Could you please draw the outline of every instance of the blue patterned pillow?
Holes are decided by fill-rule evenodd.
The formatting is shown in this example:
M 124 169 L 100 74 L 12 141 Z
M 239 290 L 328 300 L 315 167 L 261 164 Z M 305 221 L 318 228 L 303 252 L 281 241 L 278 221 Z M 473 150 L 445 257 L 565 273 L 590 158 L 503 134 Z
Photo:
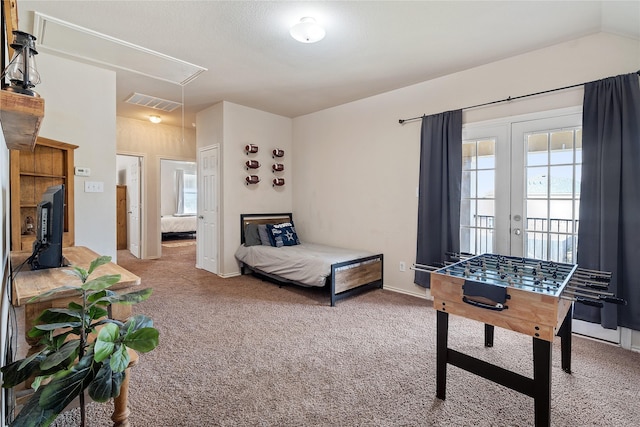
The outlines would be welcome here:
M 292 223 L 288 222 L 287 223 L 277 224 L 267 224 L 267 230 L 271 241 L 273 246 L 277 247 L 298 245 L 300 242 L 294 227 Z

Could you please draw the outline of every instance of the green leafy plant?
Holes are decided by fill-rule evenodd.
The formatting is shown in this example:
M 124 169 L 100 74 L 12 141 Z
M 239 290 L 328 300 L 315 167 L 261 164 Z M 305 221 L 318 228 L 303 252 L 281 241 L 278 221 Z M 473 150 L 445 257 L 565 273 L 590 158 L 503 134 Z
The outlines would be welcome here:
M 12 388 L 31 378 L 34 392 L 10 426 L 49 426 L 75 397 L 80 398 L 81 426 L 85 426 L 85 389 L 94 401 L 105 402 L 118 396 L 130 359 L 128 348 L 144 353 L 151 351 L 159 344 L 159 333 L 153 326 L 153 321 L 145 315 L 136 315 L 123 322 L 108 318 L 108 307 L 113 304 L 134 304 L 148 299 L 153 290 L 145 289 L 125 294 L 119 294 L 108 289 L 120 280 L 120 275 L 106 275 L 89 280 L 90 276 L 96 268 L 111 261 L 111 257 L 103 256 L 92 261 L 88 270 L 76 266 L 66 271 L 81 280 L 82 286 L 62 286 L 33 299 L 43 298 L 62 291 L 77 291 L 81 303 L 71 302 L 67 308 L 53 308 L 45 310 L 37 320 L 37 324 L 28 333 L 29 337 L 40 338 L 41 349 L 27 358 L 16 361 L 1 368 L 4 388 Z

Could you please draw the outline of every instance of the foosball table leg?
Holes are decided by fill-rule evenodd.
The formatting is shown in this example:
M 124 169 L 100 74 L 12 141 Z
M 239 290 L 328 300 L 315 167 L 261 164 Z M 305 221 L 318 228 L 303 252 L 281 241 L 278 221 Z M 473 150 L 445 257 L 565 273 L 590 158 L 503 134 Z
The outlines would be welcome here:
M 489 324 L 485 324 L 485 347 L 493 347 L 494 337 L 494 326 Z
M 533 380 L 534 390 L 533 395 L 534 401 L 535 427 L 550 426 L 551 400 L 551 382 L 552 346 L 551 342 L 533 337 L 533 348 L 534 370 Z
M 558 332 L 558 336 L 560 336 L 561 340 L 561 366 L 563 370 L 567 373 L 571 374 L 571 357 L 572 335 L 572 310 L 569 310 Z
M 449 314 L 441 311 L 437 311 L 437 353 L 436 362 L 437 380 L 436 397 L 444 401 L 446 394 L 446 378 L 448 342 L 448 318 Z

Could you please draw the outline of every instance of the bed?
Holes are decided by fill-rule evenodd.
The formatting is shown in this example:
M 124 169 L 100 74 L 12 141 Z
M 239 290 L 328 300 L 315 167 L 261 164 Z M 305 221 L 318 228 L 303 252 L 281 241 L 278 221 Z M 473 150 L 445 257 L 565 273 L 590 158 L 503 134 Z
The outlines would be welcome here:
M 383 287 L 383 254 L 373 254 L 369 252 L 334 247 L 301 241 L 295 236 L 294 243 L 272 246 L 273 240 L 267 245 L 264 232 L 265 228 L 275 229 L 282 226 L 283 235 L 295 231 L 291 212 L 280 214 L 241 214 L 241 244 L 235 255 L 240 265 L 242 274 L 252 273 L 270 278 L 282 284 L 292 284 L 307 287 L 327 287 L 330 292 L 330 303 L 333 307 L 338 300 L 368 290 Z M 257 228 L 262 230 L 262 239 L 254 237 Z
M 176 214 L 174 215 L 165 215 L 161 217 L 161 232 L 163 238 L 173 236 L 188 234 L 192 235 L 196 233 L 196 226 L 197 220 L 195 215 L 184 215 Z

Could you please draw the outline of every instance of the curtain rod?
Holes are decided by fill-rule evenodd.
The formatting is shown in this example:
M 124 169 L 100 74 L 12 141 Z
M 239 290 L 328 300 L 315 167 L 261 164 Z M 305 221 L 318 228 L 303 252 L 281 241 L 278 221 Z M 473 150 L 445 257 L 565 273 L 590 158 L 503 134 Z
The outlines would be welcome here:
M 499 103 L 506 102 L 528 97 L 533 96 L 549 93 L 557 91 L 564 90 L 581 86 L 591 82 L 585 82 L 587 83 L 582 83 L 543 91 L 514 97 L 509 96 L 509 97 L 504 99 L 483 103 L 462 108 L 462 110 L 472 109 L 474 108 L 491 105 Z M 399 124 L 403 124 L 409 121 L 419 120 L 427 115 L 420 116 L 406 119 L 399 119 Z M 640 69 L 636 72 L 640 77 Z

